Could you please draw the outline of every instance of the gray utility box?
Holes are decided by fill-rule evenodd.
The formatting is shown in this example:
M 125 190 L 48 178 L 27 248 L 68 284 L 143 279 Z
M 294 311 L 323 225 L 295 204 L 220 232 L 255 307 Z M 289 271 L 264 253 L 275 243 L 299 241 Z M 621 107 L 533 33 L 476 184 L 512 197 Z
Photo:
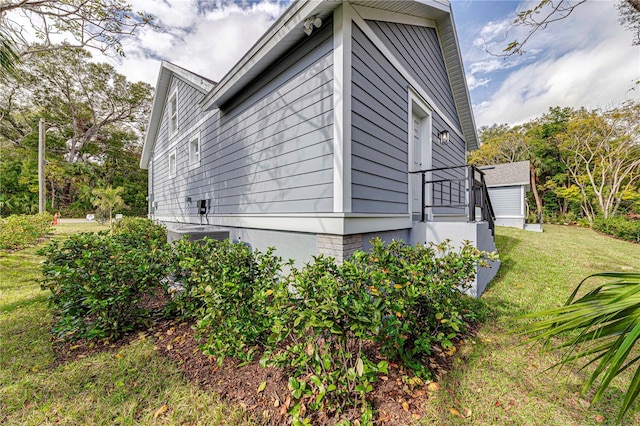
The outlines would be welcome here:
M 229 238 L 230 234 L 229 229 L 212 226 L 194 225 L 185 225 L 177 228 L 169 229 L 167 231 L 169 243 L 182 239 L 186 235 L 190 241 L 196 241 L 204 239 L 206 237 L 216 240 L 221 241 Z

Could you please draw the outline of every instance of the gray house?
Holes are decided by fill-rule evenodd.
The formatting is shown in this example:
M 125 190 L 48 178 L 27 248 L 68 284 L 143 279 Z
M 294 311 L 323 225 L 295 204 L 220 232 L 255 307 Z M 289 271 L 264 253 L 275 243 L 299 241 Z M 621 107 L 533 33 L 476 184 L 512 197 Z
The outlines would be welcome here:
M 476 131 L 449 2 L 443 1 L 302 0 L 294 2 L 218 84 L 170 63 L 162 63 L 140 166 L 149 169 L 149 216 L 164 223 L 174 235 L 183 232 L 202 232 L 225 236 L 260 249 L 276 245 L 279 255 L 305 263 L 318 253 L 330 254 L 340 261 L 357 249 L 367 249 L 370 238 L 399 239 L 415 244 L 449 238 L 456 244 L 467 238 L 484 250 L 495 250 L 489 203 L 481 172 L 465 164 L 467 150 L 477 148 Z M 474 293 L 479 295 L 498 268 L 482 269 Z
M 527 211 L 526 194 L 530 186 L 530 165 L 529 161 L 522 161 L 513 163 L 497 164 L 480 168 L 484 173 L 485 179 L 495 216 L 495 224 L 499 226 L 515 227 L 521 229 L 525 228 Z

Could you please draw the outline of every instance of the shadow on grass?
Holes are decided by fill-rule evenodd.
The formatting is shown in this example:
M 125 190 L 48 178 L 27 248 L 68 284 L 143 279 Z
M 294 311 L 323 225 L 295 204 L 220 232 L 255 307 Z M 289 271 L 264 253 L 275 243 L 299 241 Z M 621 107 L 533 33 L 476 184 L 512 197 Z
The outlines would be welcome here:
M 0 305 L 0 313 L 7 314 L 12 313 L 19 309 L 28 308 L 36 304 L 41 303 L 46 303 L 47 299 L 47 295 L 43 294 L 32 298 L 20 300 L 13 303 L 6 304 L 4 305 Z
M 496 276 L 489 286 L 490 288 L 494 284 L 502 279 L 510 271 L 511 271 L 516 263 L 516 259 L 511 256 L 515 248 L 522 243 L 522 240 L 518 238 L 504 235 L 496 235 L 495 239 L 498 252 L 500 256 L 501 266 Z
M 481 314 L 479 319 L 479 323 L 492 322 L 504 315 L 517 316 L 522 315 L 526 313 L 522 307 L 515 303 L 510 302 L 509 300 L 501 297 L 492 297 L 488 300 L 481 297 L 476 302 Z M 514 258 L 510 254 L 514 252 L 514 248 L 521 244 L 522 240 L 518 238 L 504 235 L 496 235 L 496 244 L 500 258 L 500 268 L 492 281 L 490 282 L 485 291 L 491 290 L 504 279 L 507 274 L 512 271 L 518 260 Z

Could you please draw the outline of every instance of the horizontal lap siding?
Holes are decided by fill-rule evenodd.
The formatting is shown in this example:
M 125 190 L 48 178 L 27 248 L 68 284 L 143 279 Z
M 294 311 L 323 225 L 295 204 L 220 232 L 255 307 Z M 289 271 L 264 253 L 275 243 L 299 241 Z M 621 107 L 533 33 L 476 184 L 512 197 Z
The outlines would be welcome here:
M 408 139 L 407 82 L 358 27 L 354 23 L 352 34 L 352 112 L 351 116 L 352 136 L 352 211 L 360 213 L 408 213 L 408 207 Z
M 431 98 L 450 121 L 459 129 L 459 120 L 436 30 L 432 28 L 379 21 L 366 21 L 403 67 Z M 432 115 L 432 169 L 466 165 L 465 142 L 447 123 L 444 118 L 434 111 Z M 432 205 L 456 203 L 460 200 L 464 203 L 466 196 L 465 185 L 460 186 L 454 182 L 450 191 L 448 184 L 443 186 L 435 185 L 432 194 Z M 462 168 L 433 172 L 430 180 L 450 179 L 454 180 L 464 178 L 466 169 Z M 434 214 L 464 214 L 464 208 L 436 208 L 432 209 Z M 450 135 L 449 144 L 442 146 L 438 144 L 438 134 L 445 129 Z
M 522 194 L 520 186 L 511 186 L 509 187 L 498 187 L 488 188 L 489 195 L 494 212 L 497 217 L 512 216 L 523 217 L 522 208 Z
M 153 157 L 152 172 L 153 190 L 152 188 L 153 200 L 158 203 L 154 213 L 160 216 L 195 214 L 195 203 L 186 203 L 185 198 L 187 194 L 195 200 L 199 199 L 197 189 L 192 191 L 194 178 L 197 170 L 189 171 L 189 151 L 188 144 L 189 140 L 201 131 L 201 127 L 196 127 L 197 123 L 205 116 L 205 112 L 201 111 L 199 103 L 205 94 L 174 75 L 167 93 L 167 103 L 164 109 Z M 178 107 L 178 129 L 173 135 L 169 135 L 169 113 L 168 102 L 175 89 L 177 93 Z M 169 158 L 172 152 L 176 153 L 176 164 L 177 174 L 172 179 L 169 175 Z M 204 138 L 201 137 L 201 147 L 204 148 Z
M 207 151 L 203 153 L 207 169 L 203 178 L 205 182 L 214 182 L 213 212 L 223 214 L 250 213 L 299 213 L 330 212 L 333 208 L 333 54 L 332 25 L 329 21 L 326 26 L 281 58 L 269 69 L 247 87 L 244 93 L 222 106 L 217 136 Z
M 390 49 L 406 70 L 413 78 L 420 82 L 431 98 L 435 100 L 443 110 L 447 116 L 455 125 L 459 126 L 459 120 L 447 72 L 435 29 L 426 27 L 412 25 L 375 21 L 367 21 L 378 37 L 382 40 L 386 47 Z

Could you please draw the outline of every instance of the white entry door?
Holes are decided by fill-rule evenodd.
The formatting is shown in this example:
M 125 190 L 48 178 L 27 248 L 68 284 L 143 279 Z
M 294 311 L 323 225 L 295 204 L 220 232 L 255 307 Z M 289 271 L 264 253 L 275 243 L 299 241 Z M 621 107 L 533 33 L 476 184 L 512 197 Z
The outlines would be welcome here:
M 409 157 L 410 171 L 416 171 L 431 169 L 431 154 L 432 150 L 431 141 L 431 115 L 429 109 L 415 100 L 412 101 L 409 149 Z M 412 173 L 410 176 L 410 193 L 411 209 L 413 220 L 420 220 L 422 209 L 422 177 L 420 173 Z M 428 205 L 431 195 L 431 188 L 427 186 L 426 200 Z M 431 179 L 430 173 L 427 173 L 426 178 L 427 181 Z

